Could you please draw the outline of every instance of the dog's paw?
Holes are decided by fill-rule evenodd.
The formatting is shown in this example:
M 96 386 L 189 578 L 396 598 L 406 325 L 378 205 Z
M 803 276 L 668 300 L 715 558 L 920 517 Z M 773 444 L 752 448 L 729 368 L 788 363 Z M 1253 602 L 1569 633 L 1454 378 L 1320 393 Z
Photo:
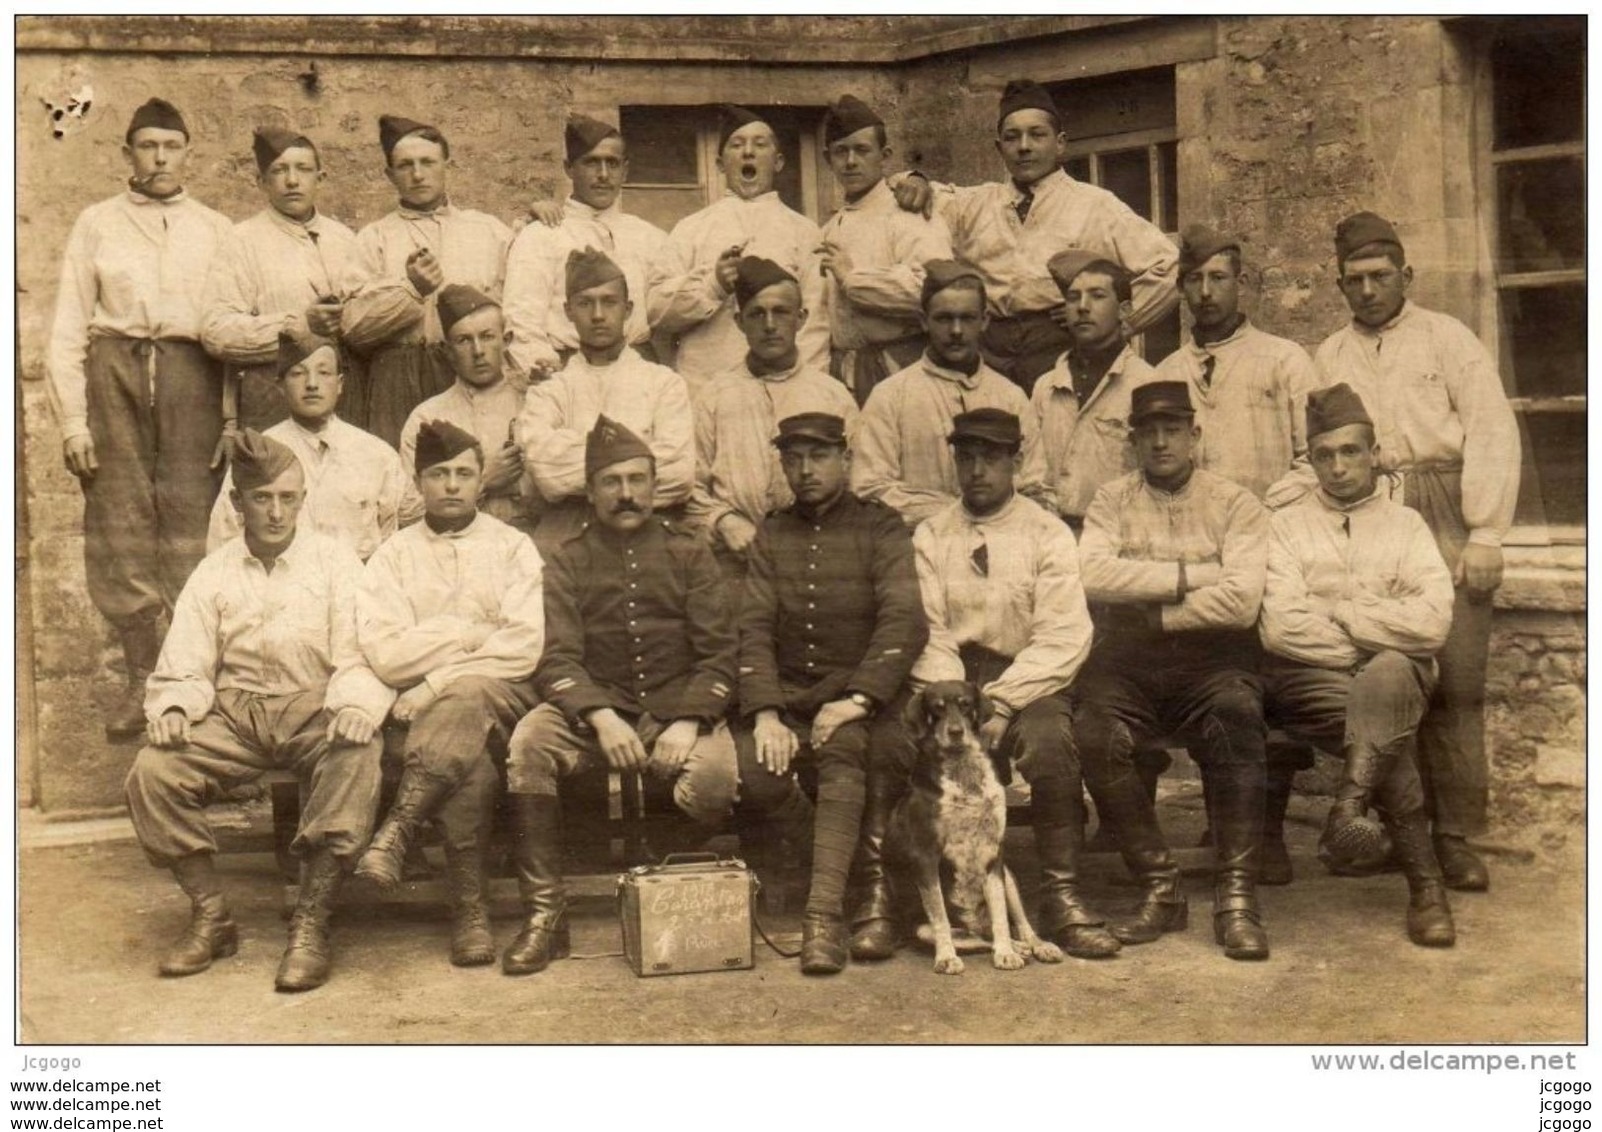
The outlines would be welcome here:
M 1024 955 L 1010 947 L 1006 948 L 998 947 L 993 951 L 992 962 L 995 968 L 1001 970 L 1019 970 L 1025 968 L 1027 960 Z
M 962 959 L 953 953 L 952 955 L 943 957 L 937 957 L 934 964 L 934 969 L 937 974 L 952 975 L 959 975 L 963 973 L 965 968 Z
M 1029 950 L 1032 957 L 1039 962 L 1051 964 L 1062 963 L 1065 958 L 1064 952 L 1056 945 L 1042 939 L 1030 945 Z

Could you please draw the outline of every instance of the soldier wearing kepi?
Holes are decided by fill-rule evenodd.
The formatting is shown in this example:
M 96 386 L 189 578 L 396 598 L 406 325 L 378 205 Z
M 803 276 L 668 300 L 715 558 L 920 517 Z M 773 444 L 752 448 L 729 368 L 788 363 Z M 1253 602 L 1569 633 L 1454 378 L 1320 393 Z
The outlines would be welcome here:
M 134 112 L 122 151 L 131 171 L 126 192 L 86 209 L 73 225 L 64 258 L 47 363 L 49 399 L 63 437 L 63 459 L 84 493 L 84 550 L 89 598 L 119 634 L 126 668 L 127 688 L 106 719 L 106 733 L 114 740 L 144 733 L 144 686 L 160 647 L 159 618 L 173 607 L 186 580 L 204 555 L 206 521 L 223 472 L 221 371 L 198 342 L 203 312 L 202 287 L 213 253 L 231 227 L 225 217 L 191 199 L 182 188 L 191 135 L 176 107 L 153 98 Z
M 677 223 L 650 273 L 648 315 L 654 329 L 677 337 L 676 370 L 683 376 L 694 399 L 708 382 L 738 365 L 747 345 L 738 327 L 733 298 L 735 274 L 741 256 L 761 256 L 780 264 L 801 283 L 803 308 L 812 314 L 797 336 L 802 363 L 822 370 L 828 366 L 829 328 L 818 249 L 821 234 L 815 223 L 784 205 L 773 185 L 785 159 L 773 129 L 759 114 L 737 106 L 726 109 L 720 138 L 718 163 L 726 184 L 722 199 Z
M 560 218 L 553 224 L 533 223 L 517 234 L 508 253 L 504 295 L 512 359 L 521 372 L 550 376 L 580 348 L 581 335 L 566 311 L 565 268 L 572 253 L 593 250 L 604 253 L 621 271 L 632 308 L 626 316 L 623 341 L 632 349 L 655 362 L 645 300 L 649 267 L 666 243 L 667 234 L 647 221 L 622 211 L 619 198 L 630 171 L 624 140 L 616 126 L 577 114 L 566 123 L 564 169 L 572 184 L 572 194 L 560 206 Z M 553 202 L 540 208 L 557 209 Z
M 393 805 L 355 871 L 385 888 L 399 883 L 407 850 L 425 821 L 435 820 L 443 831 L 453 915 L 451 962 L 459 967 L 492 963 L 496 956 L 483 897 L 483 873 L 497 780 L 488 747 L 506 740 L 515 724 L 536 703 L 531 676 L 545 641 L 541 559 L 528 537 L 477 509 L 486 460 L 475 436 L 446 422 L 426 422 L 418 433 L 415 463 L 425 519 L 388 539 L 366 566 L 357 596 L 359 644 L 375 673 L 399 692 L 392 718 L 408 725 L 404 748 L 404 769 Z
M 516 421 L 521 405 L 521 392 L 508 376 L 505 361 L 506 334 L 501 306 L 479 289 L 454 282 L 440 289 L 437 308 L 444 343 L 441 350 L 456 378 L 450 388 L 422 402 L 409 415 L 401 432 L 400 457 L 405 466 L 413 466 L 419 430 L 427 420 L 446 421 L 476 437 L 486 457 L 479 507 L 484 513 L 521 530 L 528 529 L 526 478 Z
M 338 337 L 342 312 L 338 287 L 354 248 L 355 236 L 347 226 L 317 210 L 317 201 L 327 177 L 315 144 L 304 135 L 277 127 L 257 127 L 252 138 L 259 184 L 269 207 L 236 225 L 219 249 L 206 283 L 201 339 L 209 353 L 228 364 L 228 384 L 225 388 L 225 421 L 236 418 L 242 426 L 265 429 L 292 415 L 275 369 L 278 335 Z M 345 420 L 361 425 L 365 408 L 364 389 L 342 362 L 347 381 L 342 409 Z
M 739 260 L 734 285 L 739 321 L 749 347 L 743 362 L 704 388 L 695 409 L 696 477 L 691 509 L 709 530 L 721 563 L 735 577 L 741 576 L 761 519 L 774 509 L 788 506 L 795 500 L 773 443 L 780 419 L 803 413 L 827 413 L 843 418 L 849 433 L 858 413 L 852 397 L 838 380 L 800 360 L 797 338 L 808 317 L 796 277 L 772 261 L 748 256 Z
M 920 321 L 923 265 L 931 260 L 951 258 L 950 239 L 943 222 L 900 209 L 884 180 L 884 166 L 891 154 L 884 123 L 868 105 L 848 93 L 832 105 L 824 121 L 825 154 L 844 196 L 841 208 L 824 224 L 820 263 L 827 276 L 827 320 L 831 336 L 831 372 L 851 389 L 859 405 L 865 403 L 875 384 L 917 360 L 927 343 Z
M 1375 427 L 1359 397 L 1344 382 L 1311 394 L 1306 409 L 1309 454 L 1320 490 L 1272 516 L 1260 631 L 1267 654 L 1263 668 L 1268 718 L 1287 731 L 1343 755 L 1344 773 L 1320 841 L 1320 856 L 1349 864 L 1379 851 L 1380 830 L 1366 815 L 1371 803 L 1379 808 L 1412 892 L 1407 918 L 1408 937 L 1421 946 L 1451 946 L 1456 935 L 1429 829 L 1413 743 L 1435 681 L 1435 654 L 1450 630 L 1453 595 L 1451 577 L 1422 518 L 1378 489 Z
M 148 742 L 135 759 L 126 787 L 131 818 L 142 846 L 153 864 L 169 868 L 192 903 L 191 923 L 160 963 L 162 975 L 194 975 L 238 949 L 238 934 L 213 866 L 216 845 L 203 808 L 209 796 L 283 766 L 295 770 L 306 789 L 293 850 L 305 860 L 302 888 L 275 983 L 280 991 L 310 990 L 327 980 L 330 962 L 328 919 L 341 879 L 371 834 L 379 794 L 381 743 L 376 732 L 394 696 L 366 666 L 356 642 L 353 592 L 362 567 L 347 547 L 296 523 L 304 493 L 302 467 L 288 447 L 247 429 L 234 448 L 232 504 L 242 513 L 243 537 L 229 541 L 201 563 L 185 586 L 147 693 Z
M 1111 930 L 1124 943 L 1146 943 L 1186 925 L 1187 906 L 1178 886 L 1178 871 L 1157 824 L 1152 801 L 1141 788 L 1132 758 L 1140 743 L 1168 733 L 1185 736 L 1204 773 L 1215 849 L 1214 936 L 1230 959 L 1266 959 L 1270 951 L 1255 893 L 1262 840 L 1265 736 L 1256 624 L 1264 581 L 1267 520 L 1261 504 L 1244 488 L 1195 467 L 1191 455 L 1199 435 L 1186 383 L 1155 381 L 1134 390 L 1130 423 L 1141 470 L 1102 486 L 1088 511 L 1078 553 L 1087 596 L 1096 620 L 1096 644 L 1075 685 L 1074 733 L 1100 817 L 1112 826 L 1127 866 L 1146 889 L 1139 910 Z
M 635 305 L 625 270 L 603 252 L 588 249 L 570 252 L 564 268 L 567 318 L 578 334 L 579 349 L 554 378 L 528 387 L 518 421 L 525 460 L 540 498 L 535 540 L 548 557 L 590 519 L 585 462 L 588 435 L 601 415 L 626 426 L 650 445 L 657 465 L 653 510 L 664 514 L 682 510 L 690 494 L 695 469 L 691 406 L 686 382 L 670 369 L 645 359 L 627 342 L 627 330 Z
M 344 543 L 364 562 L 401 523 L 415 521 L 423 507 L 413 482 L 396 452 L 381 440 L 341 419 L 335 412 L 343 385 L 340 354 L 334 341 L 309 334 L 280 333 L 276 370 L 291 417 L 265 430 L 264 435 L 289 447 L 299 459 L 306 478 L 304 503 L 298 518 L 303 529 L 315 530 Z M 212 511 L 207 548 L 213 551 L 241 532 L 241 516 L 231 501 L 231 471 Z
M 686 848 L 706 841 L 729 811 L 737 790 L 736 754 L 724 720 L 734 689 L 737 641 L 718 569 L 705 545 L 687 528 L 652 516 L 655 455 L 643 440 L 603 415 L 590 434 L 584 463 L 595 520 L 552 555 L 545 592 L 549 643 L 535 677 L 542 702 L 516 727 L 507 767 L 507 786 L 516 806 L 515 866 L 527 920 L 501 961 L 507 975 L 533 974 L 568 954 L 569 938 L 561 863 L 558 782 L 582 770 L 603 765 L 623 772 L 646 772 L 648 783 L 671 784 L 673 802 L 693 823 L 685 838 Z
M 507 226 L 493 216 L 454 205 L 448 197 L 449 144 L 437 128 L 388 114 L 379 120 L 380 141 L 386 160 L 386 175 L 398 193 L 399 208 L 362 229 L 340 293 L 348 296 L 340 323 L 346 343 L 369 356 L 366 428 L 397 448 L 403 425 L 415 405 L 450 386 L 451 376 L 431 347 L 443 340 L 436 307 L 438 292 L 448 282 L 470 285 L 492 296 L 501 295 L 505 257 L 512 236 Z
M 1457 586 L 1451 632 L 1437 657 L 1441 677 L 1419 731 L 1420 763 L 1438 856 L 1450 888 L 1483 891 L 1489 884 L 1487 869 L 1464 839 L 1484 830 L 1488 793 L 1484 730 L 1484 697 L 1493 594 L 1503 576 L 1502 540 L 1512 521 L 1519 488 L 1520 446 L 1517 424 L 1491 356 L 1467 328 L 1453 317 L 1416 306 L 1406 296 L 1414 274 L 1393 225 L 1366 211 L 1346 218 L 1337 227 L 1335 240 L 1342 292 L 1351 310 L 1352 322 L 1326 339 L 1315 355 L 1321 384 L 1349 383 L 1375 419 L 1382 470 L 1403 475 L 1403 501 L 1424 516 Z
M 767 517 L 752 546 L 740 617 L 740 721 L 735 730 L 743 795 L 741 807 L 769 822 L 793 842 L 811 841 L 813 863 L 799 963 L 804 974 L 841 971 L 848 956 L 842 904 L 864 805 L 871 729 L 895 721 L 898 694 L 928 638 L 907 529 L 894 512 L 876 503 L 858 501 L 847 489 L 851 457 L 844 418 L 810 411 L 780 420 L 774 440 L 795 503 Z M 796 759 L 814 759 L 819 770 L 816 815 L 790 772 Z

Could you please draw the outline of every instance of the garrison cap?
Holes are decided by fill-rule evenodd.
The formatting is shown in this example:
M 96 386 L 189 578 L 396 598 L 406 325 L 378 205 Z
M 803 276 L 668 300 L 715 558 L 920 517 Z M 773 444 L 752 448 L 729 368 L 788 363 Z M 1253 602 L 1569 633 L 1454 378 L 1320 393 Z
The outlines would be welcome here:
M 482 447 L 478 439 L 471 433 L 447 421 L 437 419 L 422 422 L 415 441 L 414 471 L 420 473 L 428 468 L 452 459 L 469 449 L 477 449 L 482 455 Z
M 650 458 L 655 465 L 655 456 L 647 444 L 624 425 L 602 414 L 598 416 L 595 425 L 587 436 L 585 451 L 585 477 L 587 482 L 599 471 L 614 464 L 640 457 Z
M 452 283 L 444 286 L 439 292 L 437 306 L 442 335 L 447 335 L 454 324 L 464 317 L 486 306 L 501 307 L 497 301 L 476 288 L 466 284 Z
M 866 103 L 850 94 L 845 94 L 830 106 L 824 120 L 824 137 L 826 146 L 844 137 L 873 126 L 884 127 L 884 122 Z
M 1047 265 L 1048 272 L 1060 290 L 1066 292 L 1074 280 L 1085 268 L 1096 261 L 1106 259 L 1102 255 L 1079 248 L 1068 248 L 1051 257 Z
M 963 279 L 972 279 L 978 281 L 982 293 L 984 281 L 977 269 L 962 261 L 951 259 L 929 260 L 925 265 L 925 275 L 921 290 L 920 305 L 926 309 L 930 301 L 935 295 Z
M 333 340 L 307 332 L 299 335 L 282 330 L 278 335 L 277 348 L 276 371 L 280 378 L 284 377 L 290 370 L 310 357 L 319 350 L 326 348 L 335 351 L 337 364 L 337 346 Z
M 1134 388 L 1131 395 L 1131 410 L 1128 423 L 1133 427 L 1151 417 L 1170 417 L 1193 418 L 1195 411 L 1190 398 L 1188 381 L 1152 381 Z
M 727 104 L 722 108 L 718 146 L 719 154 L 734 133 L 745 126 L 756 123 L 762 123 L 772 129 L 771 124 L 761 114 L 744 107 Z
M 1242 246 L 1238 240 L 1224 235 L 1204 224 L 1195 223 L 1186 227 L 1181 234 L 1178 265 L 1180 274 L 1184 275 L 1199 268 L 1215 255 L 1228 250 L 1233 250 L 1239 255 Z
M 434 129 L 434 127 L 403 117 L 391 115 L 382 115 L 379 120 L 380 144 L 387 159 L 397 144 L 406 136 L 421 131 Z
M 581 292 L 601 285 L 615 279 L 625 279 L 625 295 L 627 291 L 625 275 L 621 268 L 604 252 L 592 247 L 570 250 L 565 264 L 565 293 L 569 299 Z
M 1000 100 L 997 124 L 998 131 L 1008 116 L 1020 110 L 1037 109 L 1046 111 L 1060 122 L 1061 115 L 1050 93 L 1036 81 L 1028 79 L 1014 79 L 1007 83 Z
M 1309 393 L 1306 406 L 1307 437 L 1310 441 L 1313 437 L 1352 424 L 1366 424 L 1372 427 L 1374 423 L 1358 394 L 1345 382 Z
M 821 412 L 807 412 L 786 417 L 778 422 L 778 433 L 772 440 L 773 446 L 782 449 L 792 441 L 807 440 L 845 447 L 846 443 L 845 420 L 839 416 Z
M 585 115 L 575 114 L 568 119 L 564 132 L 566 160 L 570 163 L 587 154 L 604 140 L 613 137 L 622 138 L 618 127 Z
M 315 144 L 304 135 L 280 127 L 258 126 L 253 130 L 253 151 L 258 170 L 264 173 L 279 156 L 289 148 L 304 147 L 317 153 Z
M 271 483 L 291 467 L 298 465 L 298 459 L 286 445 L 255 430 L 247 427 L 235 438 L 231 458 L 231 472 L 235 489 L 245 491 Z
M 1400 252 L 1403 246 L 1393 224 L 1372 212 L 1365 211 L 1348 216 L 1337 224 L 1335 234 L 1335 250 L 1338 264 L 1343 264 L 1359 252 L 1372 245 L 1388 245 Z M 1373 254 L 1384 254 L 1378 250 Z
M 800 285 L 795 276 L 778 264 L 768 259 L 754 256 L 744 256 L 738 262 L 734 290 L 738 309 L 742 310 L 757 294 L 771 286 L 787 282 Z
M 189 139 L 190 132 L 179 110 L 169 102 L 160 98 L 151 98 L 137 108 L 131 119 L 125 135 L 125 142 L 131 144 L 135 133 L 143 128 L 156 128 L 180 131 Z
M 982 408 L 956 415 L 952 423 L 952 430 L 947 438 L 948 443 L 954 445 L 967 440 L 979 441 L 1009 448 L 1015 452 L 1021 447 L 1022 437 L 1020 420 L 1017 415 L 995 408 Z

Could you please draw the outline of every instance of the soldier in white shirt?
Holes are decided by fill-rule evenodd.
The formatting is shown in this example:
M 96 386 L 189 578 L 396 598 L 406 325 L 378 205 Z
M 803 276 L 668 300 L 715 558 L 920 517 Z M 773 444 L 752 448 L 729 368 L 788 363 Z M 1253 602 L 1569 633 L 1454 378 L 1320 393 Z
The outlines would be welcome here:
M 185 194 L 182 177 L 191 152 L 189 130 L 176 107 L 154 98 L 134 112 L 122 151 L 131 171 L 127 191 L 87 208 L 74 223 L 64 257 L 47 362 L 49 400 L 62 435 L 64 461 L 84 492 L 84 553 L 89 597 L 121 637 L 127 688 L 105 718 L 108 738 L 127 739 L 144 733 L 143 688 L 160 648 L 159 622 L 204 554 L 207 517 L 221 481 L 226 443 L 222 436 L 221 371 L 201 346 L 202 291 L 215 249 L 229 236 L 229 220 Z
M 216 844 L 205 815 L 206 800 L 275 768 L 293 768 L 305 786 L 304 803 L 292 850 L 305 859 L 302 888 L 275 983 L 280 991 L 309 990 L 327 981 L 330 963 L 328 924 L 332 903 L 346 871 L 368 842 L 378 802 L 382 743 L 377 731 L 394 697 L 367 666 L 356 644 L 354 593 L 361 565 L 345 546 L 296 523 L 304 493 L 302 467 L 289 448 L 247 429 L 236 444 L 232 501 L 242 514 L 243 534 L 204 559 L 185 587 L 146 695 L 147 739 L 126 780 L 130 816 L 143 849 L 155 865 L 170 868 L 192 905 L 191 923 L 160 963 L 163 976 L 192 975 L 238 950 L 239 936 L 214 868 Z
M 337 337 L 342 308 L 338 289 L 354 247 L 355 235 L 347 226 L 319 211 L 316 203 L 327 178 L 315 145 L 308 137 L 278 127 L 257 127 L 252 138 L 259 185 L 269 207 L 236 225 L 219 249 L 206 282 L 201 339 L 208 352 L 228 365 L 224 397 L 225 423 L 236 419 L 241 426 L 263 430 L 291 415 L 275 369 L 279 333 Z M 361 425 L 366 398 L 359 378 L 342 358 L 340 368 L 346 379 L 341 411 L 345 421 Z

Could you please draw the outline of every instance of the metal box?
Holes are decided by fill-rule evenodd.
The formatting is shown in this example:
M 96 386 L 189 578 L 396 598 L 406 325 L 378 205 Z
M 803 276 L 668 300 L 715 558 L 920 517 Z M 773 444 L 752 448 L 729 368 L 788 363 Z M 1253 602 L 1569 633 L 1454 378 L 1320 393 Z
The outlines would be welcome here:
M 757 879 L 741 860 L 705 853 L 669 855 L 661 864 L 638 866 L 617 878 L 618 911 L 625 957 L 635 974 L 640 977 L 753 968 L 753 907 Z

